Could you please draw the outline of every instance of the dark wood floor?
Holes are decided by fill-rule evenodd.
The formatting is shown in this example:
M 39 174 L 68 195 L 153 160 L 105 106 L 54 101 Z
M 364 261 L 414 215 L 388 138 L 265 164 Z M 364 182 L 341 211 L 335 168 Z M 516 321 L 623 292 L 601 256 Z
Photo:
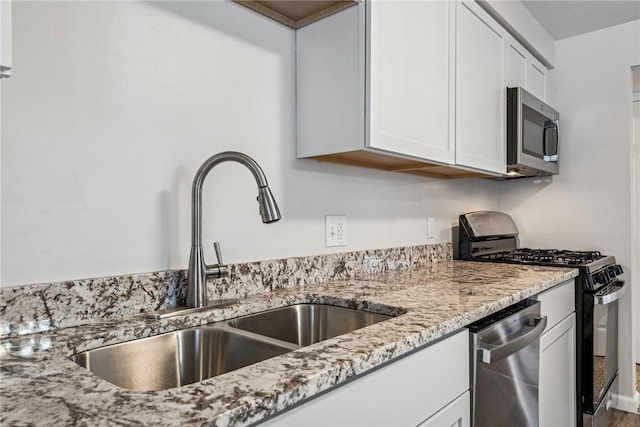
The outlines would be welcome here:
M 616 410 L 612 409 L 613 413 L 613 417 L 609 427 L 640 427 L 640 415 Z
M 640 427 L 640 415 L 616 410 L 614 408 L 613 413 L 613 418 L 611 423 L 609 427 Z M 636 365 L 636 389 L 640 389 L 640 365 Z

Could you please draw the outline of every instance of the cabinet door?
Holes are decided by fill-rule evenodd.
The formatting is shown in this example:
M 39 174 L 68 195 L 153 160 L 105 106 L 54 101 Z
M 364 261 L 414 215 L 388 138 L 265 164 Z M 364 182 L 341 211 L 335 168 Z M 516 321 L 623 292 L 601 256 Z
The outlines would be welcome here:
M 521 87 L 526 89 L 527 81 L 527 69 L 528 65 L 527 58 L 527 52 L 522 46 L 510 37 L 508 37 L 505 44 L 506 48 L 505 57 L 505 87 Z
M 521 87 L 528 91 L 541 100 L 545 101 L 546 79 L 546 67 L 519 43 L 509 35 L 507 34 L 505 40 L 505 87 Z
M 461 2 L 457 10 L 456 61 L 456 164 L 499 173 L 506 173 L 505 117 L 506 91 L 503 74 L 504 43 L 505 31 L 474 2 Z
M 451 48 L 450 27 L 453 23 L 454 5 L 447 1 L 412 2 L 406 1 L 373 0 L 366 3 L 368 24 L 366 41 L 367 59 L 367 75 L 368 135 L 365 139 L 366 147 L 418 158 L 453 164 L 454 152 L 450 136 L 450 93 L 451 87 L 450 72 Z
M 545 101 L 546 77 L 546 68 L 538 61 L 530 57 L 528 65 L 527 78 L 527 90 L 532 94 L 541 100 Z
M 264 426 L 332 426 L 415 426 L 435 413 L 469 389 L 469 335 L 467 330 L 462 330 L 454 335 L 351 381 L 275 417 L 265 421 Z
M 470 392 L 467 391 L 430 418 L 417 427 L 470 427 Z
M 572 313 L 554 327 L 543 334 L 540 339 L 539 403 L 539 427 L 575 426 L 576 420 L 575 357 L 575 314 Z

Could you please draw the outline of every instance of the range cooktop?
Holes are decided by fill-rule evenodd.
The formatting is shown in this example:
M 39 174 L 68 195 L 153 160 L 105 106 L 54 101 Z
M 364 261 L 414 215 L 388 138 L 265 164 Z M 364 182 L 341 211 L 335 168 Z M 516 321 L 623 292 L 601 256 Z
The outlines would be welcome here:
M 509 261 L 542 265 L 554 265 L 581 266 L 589 264 L 604 257 L 599 251 L 579 251 L 567 250 L 519 248 L 511 251 L 504 251 L 496 253 L 483 255 L 483 258 L 499 261 Z

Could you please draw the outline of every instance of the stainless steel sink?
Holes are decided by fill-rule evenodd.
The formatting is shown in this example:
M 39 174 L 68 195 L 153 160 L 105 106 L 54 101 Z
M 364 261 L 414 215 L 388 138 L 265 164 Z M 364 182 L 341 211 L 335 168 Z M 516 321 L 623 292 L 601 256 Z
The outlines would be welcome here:
M 128 389 L 142 391 L 167 389 L 194 383 L 241 368 L 296 349 L 297 346 L 274 342 L 268 338 L 256 337 L 224 327 L 209 326 L 183 330 L 88 351 L 71 356 L 72 360 L 110 383 Z
M 238 318 L 227 322 L 228 326 L 303 346 L 313 344 L 343 334 L 392 318 L 392 316 L 335 306 L 318 304 L 299 304 Z
M 122 388 L 140 391 L 162 390 L 194 383 L 238 369 L 299 348 L 386 320 L 393 316 L 321 304 L 298 304 L 210 325 L 178 331 L 100 348 L 73 355 L 70 359 L 107 381 Z

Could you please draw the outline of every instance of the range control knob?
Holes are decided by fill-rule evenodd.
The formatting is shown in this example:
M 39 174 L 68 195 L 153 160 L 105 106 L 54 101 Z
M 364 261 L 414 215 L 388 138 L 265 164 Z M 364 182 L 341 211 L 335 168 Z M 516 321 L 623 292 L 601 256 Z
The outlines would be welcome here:
M 606 270 L 605 271 L 601 271 L 596 273 L 594 276 L 596 283 L 600 284 L 604 284 L 609 282 L 609 277 Z
M 613 272 L 611 268 L 607 268 L 603 273 L 606 280 L 607 281 L 609 281 L 615 277 L 615 273 Z
M 598 274 L 598 282 L 603 284 L 608 282 L 609 279 L 606 271 L 603 271 Z

